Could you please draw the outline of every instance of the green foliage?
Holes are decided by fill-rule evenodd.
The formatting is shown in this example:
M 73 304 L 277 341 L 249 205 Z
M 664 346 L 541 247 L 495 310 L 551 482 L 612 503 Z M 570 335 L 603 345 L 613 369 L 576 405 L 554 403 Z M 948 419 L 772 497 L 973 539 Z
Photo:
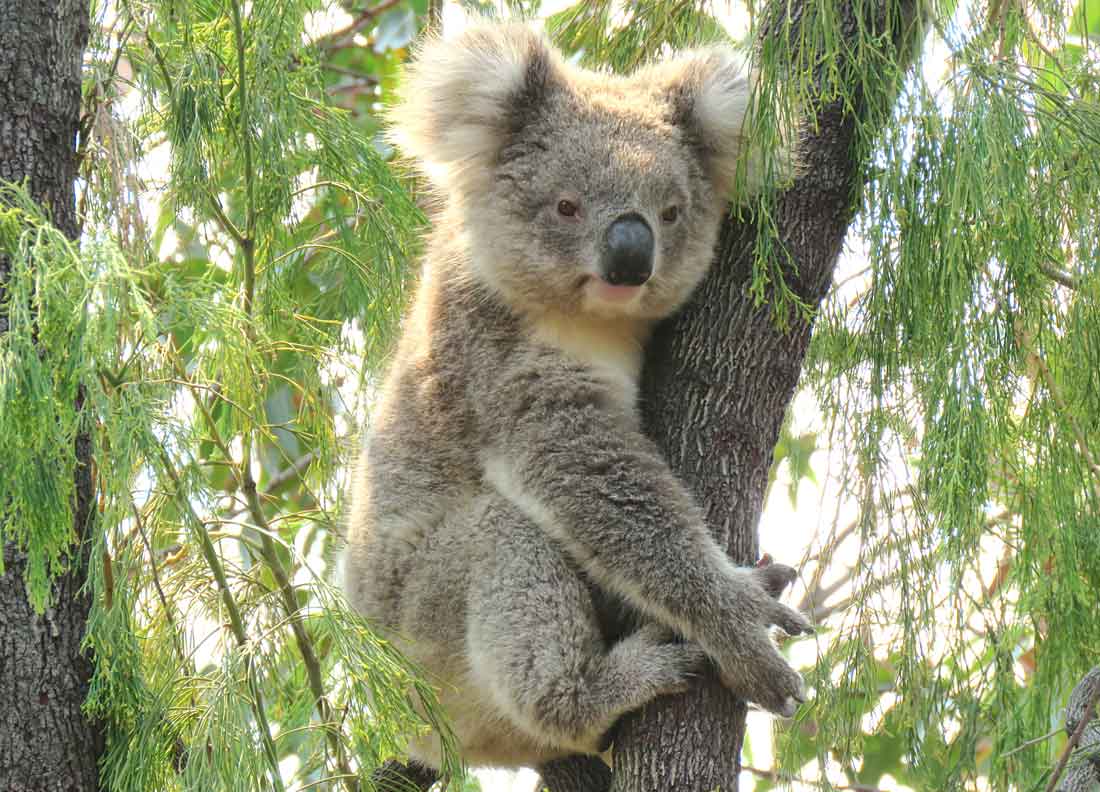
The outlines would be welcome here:
M 792 506 L 797 505 L 797 494 L 799 485 L 804 478 L 816 483 L 817 479 L 811 463 L 813 455 L 818 449 L 818 438 L 816 432 L 805 432 L 795 436 L 790 429 L 789 412 L 780 432 L 780 436 L 773 453 L 773 461 L 769 471 L 768 490 L 775 483 L 780 465 L 786 461 L 789 478 L 788 487 L 788 497 Z
M 648 0 L 631 4 L 620 12 L 616 4 L 605 0 L 577 3 L 547 18 L 547 30 L 564 50 L 577 53 L 582 63 L 590 67 L 609 67 L 620 73 L 627 73 L 652 60 L 662 52 L 688 49 L 710 43 L 728 40 L 728 36 L 709 8 L 712 3 L 672 2 L 665 0 Z
M 1 474 L 0 540 L 28 551 L 27 589 L 39 609 L 49 605 L 50 583 L 71 553 L 74 438 L 81 431 L 92 437 L 98 523 L 88 582 L 93 599 L 86 644 L 97 660 L 86 710 L 107 725 L 104 788 L 118 790 L 360 789 L 379 762 L 402 751 L 408 737 L 434 726 L 443 735 L 446 776 L 464 776 L 430 683 L 351 612 L 332 583 L 340 495 L 360 405 L 397 324 L 423 218 L 406 184 L 383 161 L 373 110 L 385 100 L 408 43 L 387 26 L 398 12 L 421 24 L 426 6 L 394 4 L 387 14 L 356 10 L 345 28 L 310 39 L 304 28 L 313 16 L 337 7 L 318 2 L 156 1 L 99 8 L 84 89 L 88 135 L 80 141 L 83 236 L 78 245 L 65 239 L 17 186 L 0 189 L 0 249 L 13 265 L 2 310 L 10 326 L 0 337 L 0 449 L 7 462 Z M 329 67 L 339 54 L 362 73 L 372 99 L 337 106 Z M 346 55 L 357 34 L 376 44 Z
M 851 586 L 856 600 L 838 617 L 813 673 L 817 699 L 784 742 L 785 766 L 796 772 L 814 757 L 840 765 L 848 782 L 878 785 L 886 774 L 917 789 L 1041 789 L 1062 748 L 1060 739 L 1042 739 L 1060 719 L 1065 697 L 1100 649 L 1098 540 L 1100 403 L 1100 286 L 1095 265 L 1099 248 L 1100 165 L 1094 154 L 1100 135 L 1097 61 L 1082 57 L 1081 30 L 1098 6 L 1088 0 L 1076 4 L 1044 3 L 1025 12 L 1015 3 L 976 4 L 953 16 L 942 11 L 933 19 L 940 43 L 951 52 L 944 86 L 938 89 L 919 74 L 912 77 L 874 149 L 857 229 L 869 248 L 867 287 L 827 301 L 815 338 L 809 374 L 835 430 L 830 441 L 849 457 L 845 486 L 858 497 L 860 547 Z
M 0 515 L 0 543 L 31 548 L 26 569 L 27 593 L 37 609 L 47 605 L 51 578 L 64 569 L 72 541 L 75 453 L 76 438 L 87 419 L 72 406 L 85 395 L 81 386 L 95 376 L 98 366 L 114 364 L 107 342 L 119 316 L 108 309 L 100 322 L 89 322 L 88 305 L 125 296 L 126 284 L 119 284 L 123 294 L 107 294 L 77 259 L 71 242 L 60 232 L 48 225 L 40 209 L 20 189 L 0 186 L 0 251 L 9 259 L 11 268 L 0 312 L 7 319 L 8 331 L 0 334 L 0 451 L 6 463 L 0 467 L 0 491 L 5 493 Z M 89 250 L 89 269 L 101 266 L 106 253 L 101 247 Z

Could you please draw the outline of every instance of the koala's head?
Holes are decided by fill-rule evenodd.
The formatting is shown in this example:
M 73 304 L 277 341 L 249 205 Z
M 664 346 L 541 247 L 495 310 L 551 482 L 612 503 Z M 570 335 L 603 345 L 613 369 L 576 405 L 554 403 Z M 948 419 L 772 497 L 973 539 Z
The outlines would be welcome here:
M 709 267 L 720 220 L 735 184 L 748 191 L 760 188 L 762 152 L 752 150 L 742 131 L 753 100 L 753 76 L 733 52 L 722 47 L 697 51 L 644 69 L 627 78 L 582 70 L 569 64 L 538 35 L 521 24 L 478 26 L 452 41 L 429 40 L 408 72 L 403 101 L 392 112 L 394 142 L 421 166 L 459 219 L 469 272 L 522 312 L 545 310 L 654 319 L 666 316 L 685 301 Z

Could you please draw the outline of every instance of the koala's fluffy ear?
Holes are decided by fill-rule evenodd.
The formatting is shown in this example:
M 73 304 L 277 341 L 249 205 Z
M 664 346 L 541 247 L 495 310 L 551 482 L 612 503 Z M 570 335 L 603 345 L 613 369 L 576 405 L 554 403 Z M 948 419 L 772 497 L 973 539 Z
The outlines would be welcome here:
M 736 188 L 739 198 L 759 192 L 767 182 L 765 149 L 771 146 L 776 179 L 783 181 L 797 174 L 795 148 L 799 128 L 780 107 L 762 108 L 757 92 L 758 74 L 734 51 L 726 47 L 717 46 L 685 54 L 670 62 L 653 67 L 650 79 L 657 81 L 669 101 L 672 122 L 686 131 L 688 140 L 697 148 L 712 179 L 721 192 L 728 194 Z M 775 135 L 768 141 L 753 138 L 757 120 L 755 114 L 769 109 L 775 125 Z
M 557 76 L 559 64 L 556 55 L 539 35 L 522 24 L 499 24 L 470 27 L 454 40 L 430 38 L 424 42 L 406 72 L 401 101 L 388 113 L 392 128 L 389 137 L 405 155 L 416 159 L 428 176 L 441 186 L 450 186 L 460 174 L 487 172 L 506 135 L 523 123 L 524 115 L 534 111 Z

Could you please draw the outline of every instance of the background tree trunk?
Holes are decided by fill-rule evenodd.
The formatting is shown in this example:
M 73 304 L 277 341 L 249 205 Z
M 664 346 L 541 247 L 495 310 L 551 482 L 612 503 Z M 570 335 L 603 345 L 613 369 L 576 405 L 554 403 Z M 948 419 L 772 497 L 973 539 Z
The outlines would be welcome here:
M 91 661 L 80 652 L 89 602 L 79 591 L 85 577 L 88 535 L 94 519 L 90 440 L 83 434 L 77 440 L 76 501 L 74 505 L 74 546 L 69 569 L 54 585 L 53 606 L 40 616 L 31 609 L 23 584 L 25 554 L 11 546 L 3 547 L 5 572 L 0 578 L 0 759 L 0 789 L 21 792 L 36 790 L 90 791 L 98 789 L 98 761 L 103 741 L 98 726 L 85 720 L 81 711 L 91 672 Z M 74 148 L 79 120 L 82 57 L 89 33 L 87 0 L 0 0 L 0 179 L 26 184 L 33 198 L 48 210 L 54 223 L 72 239 L 78 234 L 74 194 L 76 167 Z M 0 290 L 7 279 L 10 263 L 0 255 Z M 0 315 L 0 332 L 7 331 L 7 319 Z
M 812 323 L 794 316 L 787 331 L 778 329 L 768 305 L 756 307 L 746 289 L 751 280 L 756 230 L 751 221 L 741 224 L 731 221 L 724 226 L 716 264 L 686 309 L 660 329 L 647 354 L 643 410 L 648 433 L 659 442 L 673 470 L 689 485 L 704 508 L 711 528 L 737 564 L 750 565 L 758 558 L 757 530 L 774 449 L 785 412 L 794 394 L 811 335 Z M 613 789 L 619 792 L 734 792 L 737 788 L 747 708 L 711 678 L 682 696 L 662 698 L 623 719 L 616 737 Z M 805 171 L 779 198 L 775 218 L 781 243 L 790 254 L 795 268 L 783 266 L 784 277 L 795 293 L 810 306 L 818 306 L 832 283 L 833 271 L 856 208 L 861 175 L 861 152 L 856 145 L 856 121 L 883 117 L 894 92 L 886 91 L 872 108 L 866 97 L 857 96 L 853 114 L 844 111 L 841 101 L 812 109 L 817 119 L 801 150 Z M 899 62 L 909 62 L 922 37 L 915 20 L 916 0 L 900 0 L 889 14 L 890 0 L 871 3 L 841 2 L 837 9 L 848 41 L 890 28 L 882 46 L 904 46 Z M 800 14 L 806 5 L 773 4 L 772 13 Z M 857 63 L 839 64 L 841 74 L 861 68 Z M 785 19 L 766 26 L 769 31 L 783 31 Z M 862 29 L 855 16 L 861 7 L 865 16 Z M 792 564 L 798 559 L 789 557 L 775 560 Z

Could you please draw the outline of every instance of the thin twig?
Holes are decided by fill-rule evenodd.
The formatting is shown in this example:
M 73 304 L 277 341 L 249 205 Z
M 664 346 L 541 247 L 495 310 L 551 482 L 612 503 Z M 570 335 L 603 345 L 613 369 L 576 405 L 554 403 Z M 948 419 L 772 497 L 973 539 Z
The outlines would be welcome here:
M 215 219 L 219 226 L 238 244 L 243 244 L 245 239 L 243 234 L 225 213 L 216 195 L 210 192 L 208 196 L 211 207 L 214 213 Z
M 177 626 L 159 577 L 157 560 L 153 549 L 144 527 L 144 522 L 135 503 L 131 499 L 130 504 L 138 531 L 148 552 L 153 583 L 167 620 L 170 627 L 174 646 L 182 667 L 189 667 L 189 662 L 180 642 Z
M 1053 792 L 1074 750 L 1080 741 L 1089 723 L 1093 720 L 1095 707 L 1100 700 L 1100 684 L 1097 684 L 1092 692 L 1080 721 L 1067 742 L 1046 788 L 1045 792 Z
M 372 86 L 377 86 L 380 82 L 375 76 L 367 74 L 359 70 L 344 67 L 329 63 L 323 63 L 320 68 L 334 73 L 349 77 Z
M 91 137 L 91 132 L 95 125 L 95 120 L 103 106 L 103 98 L 116 77 L 119 64 L 129 38 L 135 26 L 133 19 L 129 17 L 124 24 L 119 43 L 105 77 L 94 82 L 91 91 L 88 108 L 79 121 L 79 145 L 73 159 L 78 169 L 86 156 Z M 109 32 L 108 36 L 113 32 L 114 22 Z
M 282 486 L 292 480 L 300 477 L 319 455 L 314 451 L 310 451 L 292 462 L 285 468 L 274 475 L 270 478 L 264 491 L 265 496 L 273 494 Z
M 835 281 L 827 294 L 826 299 L 830 299 L 834 296 L 845 286 L 855 280 L 868 274 L 874 268 L 871 266 L 867 266 L 840 279 Z
M 1046 741 L 1059 733 L 1062 729 L 1055 729 L 1045 734 L 1028 740 L 1015 747 L 1001 754 L 1002 759 L 1015 754 L 1033 745 Z
M 343 48 L 351 44 L 355 36 L 370 25 L 381 14 L 399 5 L 402 0 L 385 0 L 362 10 L 350 25 L 340 30 L 328 34 L 315 40 L 314 45 L 323 50 L 329 51 Z
M 742 765 L 741 769 L 771 782 L 796 783 L 823 788 L 828 788 L 834 790 L 844 790 L 848 792 L 886 792 L 880 788 L 872 785 L 858 783 L 850 785 L 829 785 L 825 782 L 806 780 L 796 775 L 782 772 L 777 770 L 768 770 L 750 766 Z
M 1072 290 L 1079 290 L 1082 286 L 1079 278 L 1058 268 L 1047 262 L 1040 262 L 1039 267 L 1040 271 L 1052 280 Z
M 239 2 L 234 1 L 231 5 L 233 16 L 234 33 L 237 57 L 239 114 L 240 118 L 240 142 L 244 157 L 244 176 L 246 195 L 246 217 L 245 238 L 240 243 L 246 250 L 250 249 L 254 241 L 256 214 L 254 176 L 252 157 L 252 140 L 251 142 L 248 84 L 246 77 L 246 48 Z

